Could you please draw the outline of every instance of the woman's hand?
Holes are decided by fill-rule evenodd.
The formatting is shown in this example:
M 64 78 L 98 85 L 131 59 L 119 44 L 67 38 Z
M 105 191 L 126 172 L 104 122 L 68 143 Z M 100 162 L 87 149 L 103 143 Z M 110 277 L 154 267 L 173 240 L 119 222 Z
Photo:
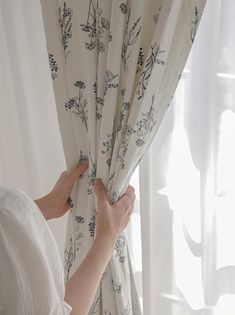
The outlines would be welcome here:
M 105 241 L 110 241 L 114 244 L 119 235 L 122 231 L 127 225 L 129 221 L 134 207 L 135 195 L 135 191 L 133 187 L 129 185 L 127 189 L 125 194 L 115 203 L 111 205 L 107 198 L 105 187 L 100 179 L 96 179 L 94 186 L 97 200 L 97 209 L 96 232 L 96 239 L 101 239 L 103 243 Z
M 70 172 L 64 171 L 60 176 L 51 192 L 45 196 L 39 199 L 35 200 L 35 202 L 38 206 L 47 221 L 48 220 L 53 218 L 57 218 L 63 216 L 67 212 L 70 207 L 69 203 L 69 199 L 73 186 L 75 182 L 79 177 L 82 174 L 87 170 L 88 166 L 88 161 L 87 161 L 74 167 Z
M 116 240 L 129 221 L 133 209 L 135 196 L 134 195 L 134 188 L 130 186 L 128 187 L 126 192 L 117 202 L 112 205 L 108 201 L 104 185 L 102 184 L 101 180 L 95 180 L 95 191 L 97 199 L 97 205 L 96 238 L 85 257 L 75 272 L 67 282 L 65 286 L 65 301 L 72 306 L 72 310 L 71 315 L 84 314 L 88 314 L 90 308 L 95 296 L 96 291 L 109 260 L 110 260 Z

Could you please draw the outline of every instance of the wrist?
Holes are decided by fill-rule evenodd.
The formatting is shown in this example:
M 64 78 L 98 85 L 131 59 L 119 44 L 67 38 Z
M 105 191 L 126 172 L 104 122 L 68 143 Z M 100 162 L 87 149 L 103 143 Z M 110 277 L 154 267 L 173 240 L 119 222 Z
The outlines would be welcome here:
M 111 235 L 97 235 L 94 241 L 93 245 L 102 252 L 106 252 L 110 253 L 110 257 L 112 253 L 116 242 L 116 240 L 115 238 L 110 236 Z
M 36 200 L 33 201 L 37 204 L 37 205 L 39 209 L 45 218 L 47 220 L 52 219 L 52 215 L 51 214 L 53 211 L 50 200 L 50 193 L 45 196 Z

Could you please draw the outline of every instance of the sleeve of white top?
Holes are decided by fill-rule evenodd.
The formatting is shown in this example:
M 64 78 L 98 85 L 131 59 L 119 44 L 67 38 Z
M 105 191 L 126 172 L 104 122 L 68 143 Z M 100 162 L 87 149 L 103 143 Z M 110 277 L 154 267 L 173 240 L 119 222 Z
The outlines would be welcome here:
M 64 300 L 64 293 L 65 293 L 63 268 L 58 248 L 55 240 L 45 220 L 37 206 L 31 198 L 18 188 L 8 189 L 0 187 L 0 314 L 15 315 L 61 315 L 70 315 L 72 308 Z

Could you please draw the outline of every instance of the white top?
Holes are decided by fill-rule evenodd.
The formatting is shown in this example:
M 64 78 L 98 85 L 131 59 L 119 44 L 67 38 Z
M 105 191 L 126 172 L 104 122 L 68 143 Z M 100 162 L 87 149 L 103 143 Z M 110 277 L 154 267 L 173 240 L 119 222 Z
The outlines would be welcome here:
M 0 186 L 0 315 L 69 315 L 72 309 L 68 304 L 64 302 L 64 292 L 65 294 L 63 267 L 58 248 L 55 240 L 43 216 L 37 206 L 31 198 L 18 188 L 6 189 Z

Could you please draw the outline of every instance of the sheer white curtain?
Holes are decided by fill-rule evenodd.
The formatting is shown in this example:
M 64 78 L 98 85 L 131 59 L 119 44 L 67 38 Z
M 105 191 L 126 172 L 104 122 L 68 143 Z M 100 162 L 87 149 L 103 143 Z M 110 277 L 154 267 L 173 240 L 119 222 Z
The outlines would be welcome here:
M 196 40 L 176 94 L 152 147 L 140 167 L 140 191 L 143 249 L 143 293 L 144 315 L 200 315 L 204 314 L 223 315 L 235 314 L 235 252 L 234 248 L 235 238 L 235 114 L 235 22 L 234 18 L 235 4 L 234 0 L 208 0 Z
M 7 187 L 17 186 L 34 198 L 39 197 L 49 192 L 59 175 L 65 168 L 65 163 L 57 119 L 54 97 L 48 65 L 48 58 L 41 14 L 40 1 L 16 0 L 0 0 L 0 35 L 1 39 L 0 50 L 0 185 Z M 62 254 L 64 241 L 65 225 L 66 219 L 50 223 L 59 245 Z

